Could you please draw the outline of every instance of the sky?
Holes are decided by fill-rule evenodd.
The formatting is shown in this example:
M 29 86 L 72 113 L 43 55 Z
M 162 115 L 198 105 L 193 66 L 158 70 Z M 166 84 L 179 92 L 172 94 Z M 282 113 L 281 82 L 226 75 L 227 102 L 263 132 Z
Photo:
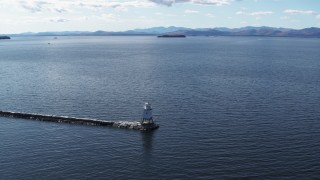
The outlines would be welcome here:
M 205 28 L 224 27 L 233 28 L 249 26 L 264 26 L 279 27 L 299 29 L 310 27 L 320 27 L 320 0 L 0 0 L 0 17 L 1 21 L 0 30 L 0 34 L 6 34 L 28 32 L 63 31 L 95 31 L 99 30 L 110 31 L 122 31 L 140 28 L 146 28 L 162 26 L 173 26 L 193 28 Z

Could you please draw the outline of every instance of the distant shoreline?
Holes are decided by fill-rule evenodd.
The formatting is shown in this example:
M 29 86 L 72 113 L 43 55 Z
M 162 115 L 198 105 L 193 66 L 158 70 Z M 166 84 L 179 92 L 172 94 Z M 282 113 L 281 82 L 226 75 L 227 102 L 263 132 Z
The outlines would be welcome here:
M 0 39 L 12 39 L 8 36 L 0 36 Z
M 312 38 L 320 38 L 320 28 L 316 27 L 313 27 L 301 29 L 279 28 L 263 26 L 261 27 L 254 27 L 250 26 L 239 28 L 225 28 L 221 27 L 213 28 L 194 28 L 176 27 L 172 26 L 170 27 L 157 27 L 142 29 L 137 29 L 125 31 L 111 32 L 113 31 L 101 31 L 103 30 L 93 32 L 89 31 L 63 31 L 49 32 L 51 31 L 33 33 L 33 32 L 13 34 L 6 34 L 4 35 L 13 37 L 24 36 L 164 36 L 183 35 L 188 37 L 191 36 L 242 36 L 249 37 L 247 36 L 262 37 L 289 37 Z
M 11 37 L 152 37 L 159 38 L 159 37 L 159 35 L 14 35 Z M 205 35 L 207 36 L 201 35 L 189 35 L 184 37 L 205 37 L 209 38 L 220 37 L 243 37 L 256 37 L 275 38 L 295 38 L 314 39 L 319 39 L 320 37 L 302 36 L 273 36 L 255 35 Z M 170 37 L 160 37 L 161 38 L 173 38 L 169 36 Z M 11 39 L 10 37 L 9 39 Z

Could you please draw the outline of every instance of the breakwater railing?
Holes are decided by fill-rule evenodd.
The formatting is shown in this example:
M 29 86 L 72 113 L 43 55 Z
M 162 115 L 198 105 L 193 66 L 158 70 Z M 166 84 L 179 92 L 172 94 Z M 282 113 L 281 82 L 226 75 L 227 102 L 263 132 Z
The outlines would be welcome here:
M 40 114 L 24 113 L 16 112 L 4 111 L 0 111 L 0 116 L 5 117 L 16 118 L 43 121 L 61 123 L 77 124 L 82 125 L 103 126 L 113 127 L 117 128 L 132 129 L 146 131 L 153 130 L 159 128 L 159 125 L 154 123 L 150 124 L 143 124 L 142 125 L 140 121 L 108 121 L 95 119 L 81 118 L 63 116 L 45 115 Z

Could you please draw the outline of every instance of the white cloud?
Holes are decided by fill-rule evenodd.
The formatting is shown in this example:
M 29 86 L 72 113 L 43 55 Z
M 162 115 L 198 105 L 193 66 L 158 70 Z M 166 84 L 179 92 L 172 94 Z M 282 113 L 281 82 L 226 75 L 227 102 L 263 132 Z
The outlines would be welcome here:
M 94 1 L 90 0 L 76 0 L 81 7 L 98 8 L 113 8 L 121 10 L 123 9 L 132 8 L 142 8 L 153 7 L 154 5 L 154 4 L 148 1 L 129 0 L 125 1 L 117 1 L 95 0 Z
M 287 16 L 282 16 L 284 17 L 280 17 L 280 19 L 285 20 L 291 19 Z
M 259 12 L 254 12 L 249 14 L 249 15 L 254 16 L 268 15 L 270 15 L 274 13 L 271 11 L 257 11 Z
M 233 2 L 238 0 L 9 0 L 11 1 L 5 0 L 0 0 L 0 6 L 4 6 L 12 8 L 13 7 L 22 10 L 34 13 L 44 12 L 61 13 L 71 12 L 83 9 L 83 8 L 92 9 L 115 8 L 113 9 L 124 11 L 128 10 L 128 8 L 143 8 L 154 7 L 158 4 L 162 5 L 171 6 L 177 3 L 187 3 L 203 5 L 215 5 L 219 6 L 224 5 L 228 5 Z
M 59 22 L 57 23 L 67 22 L 71 20 L 60 18 L 56 19 L 51 19 L 48 21 L 53 22 Z
M 295 19 L 290 20 L 291 23 L 300 23 L 302 21 Z
M 190 14 L 194 14 L 199 13 L 199 11 L 191 10 L 188 9 L 183 12 Z
M 32 12 L 38 12 L 42 11 L 43 7 L 47 4 L 48 4 L 47 2 L 35 1 L 21 1 L 19 2 L 21 6 L 21 7 Z
M 75 18 L 71 20 L 76 21 L 80 21 L 80 22 L 84 19 L 88 21 L 89 19 L 90 21 L 94 20 L 106 22 L 122 22 L 122 20 L 118 18 L 115 14 L 109 13 L 105 13 L 100 15 L 95 15 L 87 16 L 80 18 Z
M 38 16 L 40 17 L 30 16 L 24 16 L 26 17 L 22 17 L 17 20 L 14 21 L 19 24 L 23 23 L 22 24 L 39 23 L 62 23 L 72 21 L 69 19 L 58 17 L 44 17 Z
M 228 5 L 230 4 L 232 0 L 148 0 L 157 4 L 159 4 L 169 6 L 171 6 L 176 3 L 191 3 L 195 4 L 210 5 L 215 5 L 219 6 L 224 5 Z
M 115 17 L 115 15 L 110 13 L 104 13 L 104 15 L 103 13 L 101 17 L 107 19 L 114 19 Z
M 215 18 L 216 16 L 210 13 L 206 14 L 206 16 L 210 18 Z
M 311 10 L 300 10 L 288 9 L 284 11 L 284 13 L 289 14 L 306 14 L 309 15 L 307 14 L 311 15 L 315 15 L 319 14 L 315 11 Z
M 0 0 L 0 4 L 4 7 L 16 8 L 21 9 L 34 13 L 45 11 L 52 12 L 61 13 L 65 12 L 69 12 L 70 10 L 69 8 L 71 3 L 67 1 L 58 1 L 46 0 L 48 1 L 42 0 L 44 1 L 38 0 L 12 0 L 10 1 Z
M 236 15 L 242 15 L 246 14 L 246 13 L 242 11 L 238 11 L 237 13 L 236 11 Z
M 169 17 L 173 17 L 177 15 L 173 14 L 170 14 L 166 13 L 156 12 L 157 13 L 153 13 L 158 16 Z
M 239 11 L 235 13 L 237 14 L 235 15 L 244 15 L 253 16 L 257 16 L 270 15 L 274 13 L 271 11 L 260 11 L 249 13 L 243 11 Z
M 153 7 L 155 4 L 147 0 L 128 0 L 124 1 L 114 0 L 110 1 L 102 0 L 50 0 L 9 0 L 11 1 L 4 0 L 0 0 L 0 3 L 2 6 L 15 7 L 26 10 L 33 13 L 46 11 L 51 12 L 61 13 L 66 12 L 70 12 L 70 9 L 81 8 L 97 9 L 98 8 L 112 8 L 120 10 L 125 10 L 129 8 L 134 8 L 141 7 L 139 8 Z

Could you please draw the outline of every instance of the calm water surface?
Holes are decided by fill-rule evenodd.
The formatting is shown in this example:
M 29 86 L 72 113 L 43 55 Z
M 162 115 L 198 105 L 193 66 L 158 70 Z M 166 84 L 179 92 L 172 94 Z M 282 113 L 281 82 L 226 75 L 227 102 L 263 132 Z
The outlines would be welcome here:
M 153 105 L 157 121 L 162 127 L 152 133 L 143 133 L 138 131 L 32 121 L 18 119 L 0 118 L 0 179 L 219 179 L 232 178 L 267 179 L 273 178 L 286 179 L 320 179 L 320 61 L 320 39 L 224 37 L 190 37 L 183 39 L 164 39 L 152 37 L 57 37 L 18 37 L 11 40 L 0 40 L 0 110 L 118 120 L 138 120 L 141 116 L 143 102 L 149 100 Z

